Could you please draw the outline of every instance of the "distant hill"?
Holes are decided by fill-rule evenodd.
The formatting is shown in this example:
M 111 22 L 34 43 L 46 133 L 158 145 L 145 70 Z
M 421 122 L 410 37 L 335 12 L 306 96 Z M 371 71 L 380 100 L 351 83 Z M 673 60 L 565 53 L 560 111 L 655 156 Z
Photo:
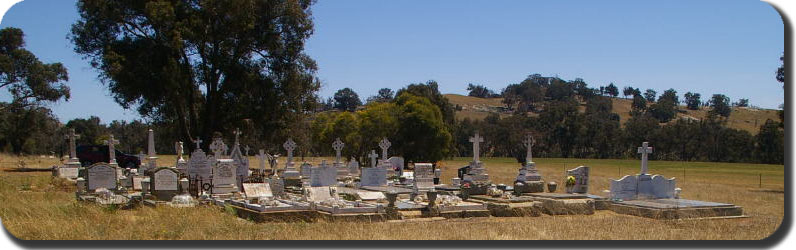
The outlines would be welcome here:
M 459 120 L 466 118 L 481 120 L 491 113 L 496 113 L 503 117 L 511 116 L 511 112 L 505 111 L 502 102 L 502 98 L 482 98 L 466 96 L 455 94 L 443 94 L 455 106 L 460 106 L 461 110 L 456 111 L 456 118 Z M 779 121 L 777 110 L 767 109 L 743 108 L 733 107 L 727 126 L 731 128 L 746 130 L 753 134 L 757 134 L 760 126 L 768 119 Z M 633 100 L 620 98 L 612 98 L 613 104 L 613 112 L 619 114 L 622 126 L 629 119 L 632 101 Z M 709 109 L 705 108 L 698 110 L 688 110 L 682 105 L 677 115 L 678 118 L 700 120 L 705 118 Z M 530 114 L 533 116 L 537 114 Z

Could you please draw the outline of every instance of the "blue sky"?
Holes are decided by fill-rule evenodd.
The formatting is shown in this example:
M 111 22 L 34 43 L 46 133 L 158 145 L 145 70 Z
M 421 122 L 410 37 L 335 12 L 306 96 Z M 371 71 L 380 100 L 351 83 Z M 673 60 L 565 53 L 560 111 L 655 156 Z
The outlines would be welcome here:
M 319 95 L 328 97 L 340 88 L 351 87 L 364 99 L 383 87 L 398 89 L 410 83 L 424 82 L 432 79 L 438 81 L 442 92 L 464 94 L 468 83 L 482 84 L 497 91 L 509 84 L 520 82 L 529 74 L 556 75 L 564 79 L 583 78 L 592 88 L 613 82 L 621 87 L 630 86 L 659 91 L 673 87 L 681 97 L 687 91 L 701 93 L 704 99 L 715 93 L 727 94 L 733 101 L 748 97 L 751 104 L 767 108 L 776 108 L 784 102 L 782 85 L 775 81 L 774 72 L 779 65 L 779 57 L 784 50 L 784 26 L 778 13 L 766 3 L 752 0 L 738 1 L 552 1 L 505 0 L 367 1 L 321 1 L 313 6 L 315 33 L 307 42 L 306 51 L 319 65 L 318 77 L 324 82 Z M 0 27 L 20 27 L 26 34 L 27 47 L 45 62 L 63 62 L 69 70 L 73 99 L 52 104 L 52 108 L 61 121 L 95 115 L 105 122 L 117 119 L 131 120 L 139 117 L 134 110 L 125 110 L 113 101 L 105 87 L 96 78 L 98 73 L 74 51 L 67 37 L 70 25 L 78 18 L 74 1 L 52 0 L 27 0 L 12 7 L 3 18 Z M 9 100 L 6 91 L 1 91 L 0 100 Z

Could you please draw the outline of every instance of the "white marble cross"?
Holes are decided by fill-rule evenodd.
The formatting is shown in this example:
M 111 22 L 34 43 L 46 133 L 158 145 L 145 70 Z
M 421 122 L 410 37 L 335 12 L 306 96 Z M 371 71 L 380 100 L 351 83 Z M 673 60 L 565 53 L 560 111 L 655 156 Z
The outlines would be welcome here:
M 484 140 L 477 132 L 474 136 L 469 139 L 470 140 L 468 141 L 473 143 L 473 162 L 478 162 L 480 161 L 479 157 L 480 153 L 480 149 L 479 147 L 481 142 L 484 142 Z
M 265 150 L 261 149 L 259 151 L 259 155 L 258 153 L 257 158 L 259 161 L 259 166 L 262 171 L 264 171 L 266 168 L 267 155 L 265 154 Z
M 370 158 L 371 162 L 371 166 L 375 168 L 376 167 L 376 163 L 378 156 L 378 154 L 376 154 L 375 150 L 371 150 L 371 153 L 367 156 Z
M 182 150 L 184 149 L 183 142 L 181 141 L 177 141 L 179 142 L 175 142 L 175 151 L 178 156 L 178 161 L 184 161 L 183 155 L 184 151 Z
M 391 146 L 391 142 L 385 137 L 379 142 L 379 146 L 382 150 L 382 158 L 383 160 L 387 160 L 388 158 L 387 151 Z
M 289 138 L 283 145 L 283 148 L 287 151 L 287 155 L 286 166 L 292 164 L 293 162 L 293 152 L 295 149 L 297 145 L 292 139 L 293 138 Z M 339 150 L 338 152 L 338 158 L 339 156 Z
M 652 153 L 654 148 L 650 147 L 648 142 L 643 142 L 642 146 L 638 148 L 638 153 L 642 154 L 641 176 L 642 175 L 646 175 L 648 171 L 648 154 Z
M 531 134 L 529 132 L 529 135 L 528 133 L 523 141 L 524 146 L 525 145 L 527 149 L 526 156 L 526 162 L 528 163 L 532 162 L 532 147 L 534 146 L 535 142 L 535 140 Z
M 340 163 L 341 157 L 341 150 L 343 149 L 344 145 L 344 143 L 338 138 L 337 138 L 332 145 L 334 150 L 336 151 L 336 163 Z
M 115 139 L 113 135 L 111 134 L 108 139 L 103 142 L 107 145 L 108 145 L 109 155 L 109 163 L 112 164 L 117 164 L 116 160 L 115 151 L 115 145 L 119 144 L 119 141 Z
M 235 136 L 235 140 L 234 145 L 237 146 L 239 145 L 239 136 L 243 133 L 239 130 L 241 129 L 236 129 L 234 132 Z
M 213 141 L 209 147 L 210 150 L 214 153 L 215 159 L 220 159 L 222 158 L 222 154 L 227 151 L 228 148 L 220 137 L 217 137 L 213 139 Z
M 76 151 L 76 139 L 80 139 L 80 135 L 76 134 L 75 135 L 75 130 L 72 128 L 69 129 L 69 134 L 68 134 L 64 137 L 69 140 L 70 160 L 77 160 Z

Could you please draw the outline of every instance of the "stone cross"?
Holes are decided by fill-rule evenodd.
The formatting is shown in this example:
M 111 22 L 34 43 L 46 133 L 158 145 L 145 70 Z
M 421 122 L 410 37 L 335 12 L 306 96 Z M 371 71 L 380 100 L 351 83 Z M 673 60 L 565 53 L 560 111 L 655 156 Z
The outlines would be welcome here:
M 344 145 L 344 143 L 338 138 L 337 138 L 332 145 L 334 150 L 336 151 L 336 163 L 340 163 L 341 157 L 341 150 L 343 149 Z
M 647 142 L 643 142 L 642 146 L 638 148 L 638 153 L 642 154 L 642 156 L 641 175 L 646 175 L 648 171 L 648 154 L 649 154 L 653 152 L 653 148 L 648 146 L 650 144 Z
M 470 140 L 468 141 L 473 143 L 473 162 L 478 162 L 480 161 L 479 157 L 480 153 L 480 149 L 479 147 L 481 142 L 484 142 L 483 137 L 480 137 L 480 136 L 477 132 L 474 136 L 469 139 Z
M 371 166 L 375 168 L 376 167 L 376 163 L 378 156 L 378 154 L 376 154 L 375 150 L 371 150 L 371 153 L 367 156 L 370 158 L 371 162 Z
M 80 139 L 80 135 L 75 134 L 75 130 L 73 129 L 69 129 L 69 134 L 68 134 L 64 137 L 69 140 L 70 160 L 71 161 L 77 160 L 76 151 L 76 139 Z
M 535 140 L 531 134 L 529 132 L 529 135 L 528 133 L 523 141 L 524 146 L 525 145 L 527 149 L 526 158 L 526 162 L 528 163 L 532 162 L 532 148 L 534 145 L 535 144 Z
M 209 148 L 214 154 L 216 159 L 221 159 L 223 153 L 227 151 L 228 147 L 224 144 L 223 140 L 219 137 L 216 138 L 215 137 Z
M 297 145 L 296 144 L 292 139 L 293 138 L 289 138 L 283 145 L 283 148 L 287 151 L 287 155 L 286 166 L 292 164 L 293 162 L 293 152 L 295 149 Z M 338 152 L 338 158 L 339 156 L 339 150 Z
M 236 129 L 236 131 L 234 131 L 235 137 L 235 144 L 233 145 L 238 146 L 239 144 L 239 136 L 243 133 L 239 130 L 241 129 Z
M 175 142 L 175 151 L 178 156 L 178 161 L 184 161 L 183 154 L 183 142 L 181 141 L 177 141 L 179 142 Z
M 198 139 L 198 136 L 196 140 L 192 140 L 193 143 L 196 144 L 195 146 L 197 150 L 201 150 L 201 143 L 203 142 L 199 137 Z
M 265 154 L 265 150 L 261 149 L 260 148 L 257 158 L 259 161 L 259 166 L 262 171 L 264 171 L 266 168 L 267 155 Z
M 391 144 L 389 140 L 385 137 L 379 142 L 379 146 L 382 150 L 382 158 L 383 160 L 387 160 L 388 156 L 387 155 L 387 151 L 390 146 L 391 148 Z
M 249 155 L 250 147 L 247 145 L 245 145 L 244 148 L 245 152 L 245 156 L 249 156 L 248 153 Z
M 115 145 L 119 144 L 119 141 L 113 138 L 115 137 L 111 134 L 109 137 L 109 139 L 104 141 L 107 146 L 108 144 L 109 156 L 109 163 L 112 164 L 117 164 L 116 160 L 115 151 Z

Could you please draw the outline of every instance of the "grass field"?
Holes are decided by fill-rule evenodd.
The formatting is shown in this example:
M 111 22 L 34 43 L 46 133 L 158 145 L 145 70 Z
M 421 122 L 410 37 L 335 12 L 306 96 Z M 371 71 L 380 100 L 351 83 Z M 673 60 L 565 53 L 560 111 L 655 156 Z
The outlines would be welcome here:
M 0 217 L 5 228 L 18 238 L 29 240 L 84 239 L 95 240 L 150 239 L 248 240 L 285 239 L 297 240 L 346 239 L 364 240 L 411 239 L 488 239 L 492 240 L 509 239 L 523 240 L 536 239 L 576 240 L 593 239 L 691 240 L 696 239 L 762 239 L 770 235 L 779 227 L 784 215 L 784 165 L 775 165 L 650 161 L 650 173 L 677 178 L 683 198 L 736 204 L 742 206 L 749 218 L 735 219 L 664 221 L 617 214 L 609 211 L 598 211 L 593 215 L 553 216 L 506 218 L 481 218 L 455 219 L 431 222 L 377 223 L 255 223 L 240 219 L 221 209 L 214 207 L 199 207 L 187 209 L 164 207 L 127 210 L 111 210 L 75 201 L 73 184 L 51 177 L 50 172 L 36 171 L 58 164 L 56 159 L 24 158 L 0 155 Z M 601 195 L 603 190 L 609 188 L 609 180 L 638 172 L 639 160 L 535 159 L 545 181 L 562 183 L 565 169 L 583 165 L 591 166 L 590 193 Z M 520 166 L 511 158 L 489 158 L 484 161 L 493 182 L 510 184 Z M 469 159 L 457 158 L 442 162 L 443 182 L 448 182 L 456 173 L 456 168 L 465 165 Z M 165 164 L 174 162 L 175 156 L 161 156 L 159 163 Z M 27 169 L 18 169 L 20 160 L 24 161 Z M 252 157 L 251 166 L 257 166 L 257 161 Z
M 511 115 L 507 113 L 500 113 L 497 107 L 503 107 L 502 98 L 481 98 L 452 94 L 446 94 L 444 95 L 452 104 L 461 106 L 462 110 L 456 112 L 456 118 L 460 120 L 466 118 L 481 120 L 491 113 L 499 113 L 502 118 Z M 744 130 L 753 134 L 757 134 L 761 125 L 768 119 L 780 121 L 776 110 L 743 108 L 733 107 L 730 117 L 727 120 L 727 126 L 731 128 Z M 623 127 L 625 123 L 630 117 L 632 100 L 620 98 L 612 98 L 613 103 L 612 112 L 620 115 L 620 123 Z M 689 117 L 702 120 L 707 116 L 708 108 L 703 108 L 699 110 L 689 110 L 682 106 L 679 109 L 684 112 L 676 114 L 679 117 Z M 581 112 L 585 110 L 582 106 Z M 536 114 L 529 114 L 532 116 L 538 115 Z

